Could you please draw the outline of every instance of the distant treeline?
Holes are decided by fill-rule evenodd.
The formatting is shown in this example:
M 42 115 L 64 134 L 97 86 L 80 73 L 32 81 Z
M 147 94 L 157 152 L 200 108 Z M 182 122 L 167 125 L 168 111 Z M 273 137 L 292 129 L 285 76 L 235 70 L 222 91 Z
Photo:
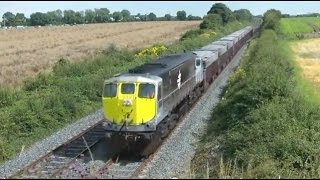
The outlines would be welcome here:
M 105 8 L 93 9 L 95 10 L 88 9 L 84 11 L 80 11 L 66 10 L 63 11 L 59 9 L 54 11 L 50 11 L 46 13 L 37 12 L 30 15 L 30 18 L 25 17 L 24 13 L 18 13 L 14 14 L 11 12 L 7 12 L 3 14 L 2 19 L 1 26 L 35 26 L 56 25 L 70 24 L 68 25 L 80 24 L 103 23 L 112 22 L 122 22 L 145 21 L 171 21 L 179 20 L 177 21 L 196 20 L 202 20 L 202 18 L 198 16 L 188 15 L 188 17 L 184 10 L 178 11 L 177 10 L 176 17 L 166 13 L 164 17 L 158 17 L 152 12 L 148 14 L 141 14 L 131 15 L 130 11 L 125 9 L 121 11 L 116 11 L 111 13 L 109 9 Z
M 320 17 L 320 13 L 308 13 L 308 14 L 294 15 L 286 14 L 282 14 L 282 18 L 298 17 Z

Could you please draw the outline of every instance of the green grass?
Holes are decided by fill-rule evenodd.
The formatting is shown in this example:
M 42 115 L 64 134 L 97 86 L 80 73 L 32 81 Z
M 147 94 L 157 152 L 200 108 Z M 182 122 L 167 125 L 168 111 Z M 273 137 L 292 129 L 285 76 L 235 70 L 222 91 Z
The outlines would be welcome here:
M 282 18 L 280 21 L 280 27 L 282 32 L 287 38 L 292 39 L 297 39 L 297 38 L 296 34 L 301 33 L 310 33 L 314 32 L 314 29 L 319 30 L 320 30 L 320 18 L 314 17 L 300 17 L 296 18 Z
M 132 68 L 157 58 L 152 56 L 140 57 L 134 56 L 138 52 L 131 52 L 124 50 L 119 50 L 111 47 L 94 59 L 85 59 L 76 63 L 70 63 L 65 59 L 61 59 L 55 66 L 52 73 L 43 73 L 34 78 L 27 80 L 21 90 L 11 89 L 0 87 L 0 162 L 4 162 L 20 152 L 23 146 L 28 147 L 35 142 L 42 139 L 68 124 L 72 123 L 82 117 L 94 112 L 102 107 L 101 100 L 101 96 L 103 81 L 117 73 L 124 72 Z M 205 37 L 197 35 L 192 37 L 186 37 L 182 40 L 167 46 L 167 50 L 161 55 L 183 52 L 183 50 L 192 50 L 203 46 L 226 34 L 242 28 L 248 24 L 233 23 L 226 26 L 223 32 L 217 32 L 217 36 Z

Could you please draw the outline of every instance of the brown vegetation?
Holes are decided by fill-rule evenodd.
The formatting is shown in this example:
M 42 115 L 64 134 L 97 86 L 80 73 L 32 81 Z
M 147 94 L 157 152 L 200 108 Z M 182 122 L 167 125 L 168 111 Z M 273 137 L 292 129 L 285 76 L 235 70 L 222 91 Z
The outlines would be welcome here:
M 320 87 L 320 46 L 319 48 L 320 39 L 308 39 L 310 40 L 299 41 L 292 44 L 292 49 L 293 49 L 295 53 L 296 59 L 303 70 L 303 74 L 305 78 L 309 80 L 315 85 L 319 87 Z
M 201 21 L 175 21 L 170 22 L 141 22 L 119 23 L 97 24 L 60 27 L 45 27 L 30 29 L 16 29 L 0 31 L 0 37 L 1 41 L 0 46 L 0 86 L 19 86 L 26 77 L 33 76 L 44 70 L 50 70 L 51 68 L 58 59 L 63 57 L 74 61 L 86 57 L 92 57 L 106 49 L 112 44 L 116 45 L 117 47 L 131 49 L 142 48 L 157 43 L 163 43 L 167 44 L 179 39 L 180 35 L 190 29 L 198 27 Z

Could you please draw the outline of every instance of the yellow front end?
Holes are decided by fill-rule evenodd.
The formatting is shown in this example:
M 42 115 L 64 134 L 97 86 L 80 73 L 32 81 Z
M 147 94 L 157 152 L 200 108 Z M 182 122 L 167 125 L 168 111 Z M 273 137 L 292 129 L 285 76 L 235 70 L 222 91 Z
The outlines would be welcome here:
M 109 83 L 105 84 L 103 98 L 102 97 L 104 115 L 107 120 L 118 125 L 142 125 L 152 120 L 156 116 L 157 112 L 157 102 L 155 94 L 155 89 L 156 89 L 154 84 L 146 83 L 116 82 L 118 83 Z

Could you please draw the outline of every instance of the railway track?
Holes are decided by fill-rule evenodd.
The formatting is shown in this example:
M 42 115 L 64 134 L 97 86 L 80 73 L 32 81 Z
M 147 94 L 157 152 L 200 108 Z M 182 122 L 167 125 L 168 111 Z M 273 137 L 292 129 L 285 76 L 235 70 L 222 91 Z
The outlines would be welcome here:
M 142 169 L 146 163 L 146 160 L 143 159 L 139 157 L 133 156 L 128 155 L 130 154 L 117 154 L 112 158 L 108 161 L 107 161 L 105 165 L 98 169 L 99 170 L 95 172 L 96 177 L 100 178 L 101 179 L 131 179 L 136 177 Z
M 67 142 L 53 151 L 49 152 L 44 156 L 38 159 L 38 160 L 27 166 L 14 175 L 8 178 L 23 179 L 46 178 L 59 178 L 59 175 L 62 174 L 65 169 L 72 163 L 73 163 L 80 157 L 90 148 L 93 146 L 103 138 L 105 134 L 101 123 L 98 123 L 97 125 L 85 130 L 80 134 Z

